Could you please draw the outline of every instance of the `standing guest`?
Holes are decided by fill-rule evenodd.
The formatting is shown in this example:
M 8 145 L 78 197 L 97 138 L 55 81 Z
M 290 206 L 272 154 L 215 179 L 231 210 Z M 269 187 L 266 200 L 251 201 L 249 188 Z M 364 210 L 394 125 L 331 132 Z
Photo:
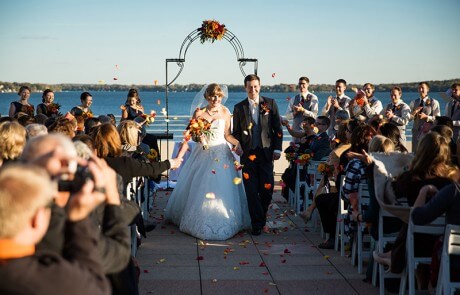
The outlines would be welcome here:
M 42 97 L 42 103 L 37 106 L 37 115 L 40 114 L 46 115 L 48 117 L 56 117 L 60 115 L 59 112 L 60 105 L 55 103 L 53 103 L 54 99 L 54 93 L 51 89 L 47 89 L 43 92 Z
M 252 74 L 245 77 L 244 84 L 247 94 L 247 98 L 235 105 L 233 113 L 233 135 L 240 144 L 236 148 L 239 152 L 242 148 L 241 163 L 243 166 L 243 175 L 247 175 L 243 180 L 248 202 L 248 206 L 251 218 L 252 230 L 252 235 L 260 235 L 266 224 L 266 215 L 272 199 L 274 184 L 274 160 L 278 160 L 281 154 L 283 133 L 279 115 L 278 107 L 275 100 L 266 97 L 260 96 L 260 79 L 256 74 Z M 296 109 L 301 110 L 302 107 Z
M 336 94 L 335 97 L 329 96 L 325 105 L 322 110 L 322 115 L 328 117 L 331 121 L 331 125 L 328 131 L 329 136 L 331 137 L 335 135 L 337 131 L 338 127 L 336 120 L 336 116 L 337 112 L 343 110 L 347 112 L 348 118 L 343 118 L 344 115 L 340 115 L 341 119 L 345 119 L 345 120 L 349 119 L 348 109 L 351 98 L 345 95 L 346 86 L 347 82 L 343 79 L 337 79 L 335 86 L 335 90 Z
M 0 281 L 0 294 L 110 294 L 110 287 L 108 281 L 104 276 L 98 246 L 97 227 L 88 217 L 95 207 L 105 200 L 105 195 L 98 190 L 93 180 L 88 180 L 82 187 L 80 191 L 74 194 L 67 209 L 67 218 L 65 228 L 66 246 L 63 250 L 62 256 L 53 252 L 36 252 L 35 247 L 45 235 L 50 222 L 52 198 L 57 194 L 55 187 L 46 171 L 31 165 L 23 165 L 15 164 L 1 170 L 0 175 Z M 97 182 L 102 182 L 103 177 L 94 163 L 90 163 L 89 168 L 95 177 Z
M 385 111 L 385 116 L 389 121 L 397 126 L 400 130 L 400 136 L 404 144 L 406 140 L 405 129 L 410 119 L 410 112 L 411 112 L 410 108 L 407 104 L 403 102 L 401 98 L 402 92 L 401 88 L 396 86 L 392 88 L 390 97 L 392 102 L 386 106 Z
M 364 96 L 359 96 L 359 99 L 355 99 L 351 101 L 349 106 L 351 118 L 358 117 L 362 120 L 368 121 L 375 116 L 379 115 L 383 112 L 383 107 L 381 101 L 374 97 L 375 90 L 375 86 L 370 83 L 365 83 L 362 90 L 364 92 Z
M 457 142 L 460 129 L 460 83 L 454 83 L 451 87 L 452 94 L 451 95 L 451 99 L 446 105 L 445 112 L 445 116 L 450 117 L 448 118 L 452 119 L 454 128 L 453 129 L 453 137 L 456 142 Z
M 30 93 L 31 95 L 31 89 L 27 86 L 21 86 L 18 93 L 19 97 L 19 101 L 17 101 L 11 102 L 9 112 L 9 117 L 13 118 L 17 113 L 23 113 L 28 115 L 29 116 L 33 117 L 34 115 L 34 107 L 33 105 L 29 103 Z
M 318 100 L 317 96 L 311 93 L 308 89 L 310 81 L 308 77 L 300 77 L 298 85 L 300 93 L 295 96 L 294 99 L 290 99 L 287 111 L 285 115 L 286 119 L 293 120 L 292 127 L 293 125 L 293 131 L 302 131 L 301 124 L 303 120 L 303 117 L 311 117 L 316 118 L 318 111 Z M 299 139 L 293 137 L 293 141 L 298 144 Z
M 430 98 L 428 94 L 430 89 L 428 82 L 420 82 L 418 86 L 419 98 L 416 99 L 410 102 L 411 115 L 410 120 L 414 121 L 412 128 L 412 152 L 416 153 L 416 148 L 418 144 L 419 140 L 419 134 L 423 131 L 428 132 L 428 128 L 424 128 L 424 125 L 431 125 L 435 121 L 435 117 L 441 115 L 439 102 L 437 100 Z
M 92 104 L 93 99 L 91 94 L 88 92 L 82 92 L 80 96 L 81 104 L 77 106 L 72 108 L 70 112 L 73 116 L 77 117 L 80 116 L 84 119 L 90 118 L 94 116 L 92 110 L 91 111 L 90 107 Z
M 130 89 L 128 93 L 126 103 L 119 108 L 122 110 L 122 120 L 132 120 L 136 117 L 142 115 L 144 112 L 144 107 L 142 106 L 140 98 L 136 89 Z

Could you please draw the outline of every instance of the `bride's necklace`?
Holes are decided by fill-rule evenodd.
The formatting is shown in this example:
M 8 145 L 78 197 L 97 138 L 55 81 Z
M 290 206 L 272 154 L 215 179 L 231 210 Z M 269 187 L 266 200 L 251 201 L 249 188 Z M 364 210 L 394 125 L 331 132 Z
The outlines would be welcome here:
M 206 111 L 210 116 L 212 116 L 216 115 L 219 111 L 219 110 L 218 108 L 213 110 L 208 108 L 207 106 Z

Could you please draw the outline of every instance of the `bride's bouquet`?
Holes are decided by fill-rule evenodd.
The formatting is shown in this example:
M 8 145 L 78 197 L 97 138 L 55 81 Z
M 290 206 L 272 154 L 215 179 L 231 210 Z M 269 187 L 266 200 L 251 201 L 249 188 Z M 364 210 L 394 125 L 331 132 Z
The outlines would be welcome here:
M 189 141 L 191 139 L 196 142 L 201 142 L 203 146 L 203 150 L 208 149 L 207 136 L 211 134 L 210 127 L 211 129 L 211 123 L 205 119 L 201 118 L 192 118 L 189 123 L 184 134 L 184 139 L 185 141 Z

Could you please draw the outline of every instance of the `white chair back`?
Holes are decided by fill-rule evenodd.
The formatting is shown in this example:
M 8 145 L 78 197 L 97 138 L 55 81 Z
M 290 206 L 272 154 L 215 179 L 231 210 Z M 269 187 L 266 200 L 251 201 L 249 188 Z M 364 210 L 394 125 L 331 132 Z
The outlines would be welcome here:
M 436 294 L 453 294 L 457 291 L 460 291 L 460 282 L 453 282 L 451 275 L 451 255 L 460 256 L 460 225 L 455 225 L 447 224 L 445 231 L 443 247 L 441 259 L 441 264 L 439 270 L 437 287 Z

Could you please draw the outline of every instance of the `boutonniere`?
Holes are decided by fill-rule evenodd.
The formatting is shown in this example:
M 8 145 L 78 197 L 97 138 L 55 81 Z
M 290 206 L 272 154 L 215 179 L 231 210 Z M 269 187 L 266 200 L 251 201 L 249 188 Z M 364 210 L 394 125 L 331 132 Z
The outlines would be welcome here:
M 271 112 L 270 111 L 268 104 L 266 102 L 262 102 L 260 105 L 260 113 L 264 113 L 262 114 L 267 115 Z
M 428 99 L 425 103 L 426 107 L 427 106 L 431 105 L 431 99 Z
M 397 106 L 396 109 L 399 110 L 401 109 L 402 105 L 401 104 Z

